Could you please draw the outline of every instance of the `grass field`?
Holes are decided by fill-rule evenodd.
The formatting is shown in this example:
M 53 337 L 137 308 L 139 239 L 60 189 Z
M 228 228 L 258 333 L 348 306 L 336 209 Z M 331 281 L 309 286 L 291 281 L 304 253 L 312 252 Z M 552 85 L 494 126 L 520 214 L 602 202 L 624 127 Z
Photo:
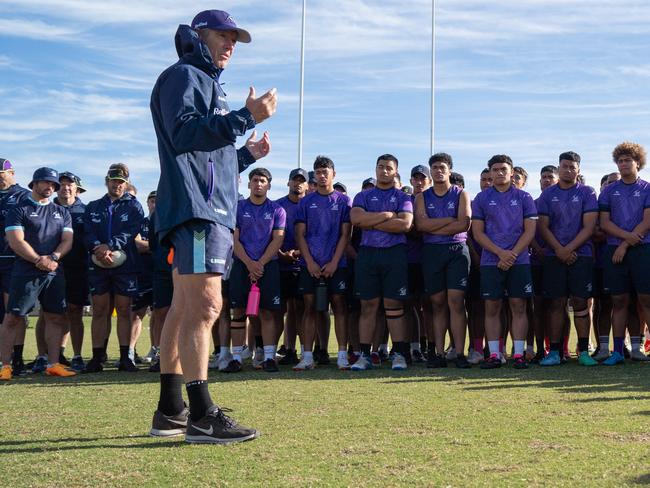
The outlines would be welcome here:
M 516 371 L 509 366 L 495 371 L 444 369 L 432 371 L 418 365 L 404 372 L 391 372 L 388 366 L 365 373 L 340 372 L 331 366 L 300 374 L 285 369 L 274 375 L 250 370 L 236 376 L 210 373 L 212 397 L 219 403 L 234 410 L 234 418 L 263 432 L 259 440 L 232 446 L 190 446 L 179 440 L 160 440 L 146 437 L 158 396 L 157 375 L 142 371 L 136 374 L 118 373 L 112 368 L 102 374 L 84 375 L 67 380 L 34 375 L 0 385 L 0 476 L 3 486 L 359 486 L 560 486 L 650 485 L 650 363 L 583 369 L 573 362 L 562 367 Z M 33 331 L 30 327 L 25 358 L 34 354 Z M 141 349 L 146 352 L 148 341 L 145 327 Z M 118 350 L 112 342 L 113 358 Z

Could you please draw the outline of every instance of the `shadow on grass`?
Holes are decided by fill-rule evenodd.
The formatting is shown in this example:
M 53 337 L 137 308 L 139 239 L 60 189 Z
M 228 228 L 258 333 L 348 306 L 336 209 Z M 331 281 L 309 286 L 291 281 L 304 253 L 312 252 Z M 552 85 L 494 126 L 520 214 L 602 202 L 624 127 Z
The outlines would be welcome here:
M 646 485 L 650 485 L 650 473 L 649 473 L 636 477 L 634 477 L 629 480 L 631 484 Z
M 43 453 L 53 451 L 78 451 L 96 449 L 146 449 L 171 448 L 186 445 L 182 436 L 173 438 L 161 439 L 144 435 L 138 436 L 117 436 L 86 438 L 71 438 L 36 440 L 6 441 L 0 441 L 0 455 L 7 454 L 20 454 L 22 453 L 33 454 Z M 127 440 L 136 441 L 121 444 L 107 443 L 104 441 L 118 441 L 121 440 Z M 16 447 L 19 446 L 27 446 L 34 445 L 34 447 Z M 144 441 L 149 439 L 149 443 Z

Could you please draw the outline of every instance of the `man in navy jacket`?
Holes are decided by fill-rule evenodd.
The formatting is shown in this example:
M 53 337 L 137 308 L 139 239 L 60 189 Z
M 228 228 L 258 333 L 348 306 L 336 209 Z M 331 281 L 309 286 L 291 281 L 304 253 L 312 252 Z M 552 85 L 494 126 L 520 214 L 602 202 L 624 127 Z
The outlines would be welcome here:
M 237 42 L 250 43 L 250 33 L 237 27 L 229 13 L 217 10 L 201 11 L 189 25 L 179 25 L 175 40 L 179 60 L 160 75 L 152 92 L 151 109 L 158 142 L 161 173 L 157 191 L 158 199 L 154 222 L 158 239 L 174 248 L 173 271 L 174 292 L 172 304 L 164 324 L 161 339 L 161 389 L 158 407 L 153 418 L 151 434 L 159 436 L 186 435 L 186 441 L 200 443 L 223 443 L 250 440 L 258 436 L 256 431 L 238 425 L 213 403 L 208 392 L 207 376 L 211 327 L 221 311 L 221 279 L 232 252 L 232 235 L 236 214 L 238 173 L 271 150 L 268 133 L 256 142 L 255 130 L 242 148 L 235 149 L 236 138 L 273 114 L 276 106 L 275 88 L 257 99 L 252 86 L 244 108 L 234 111 L 229 110 L 219 77 L 229 61 Z M 185 408 L 182 395 L 183 380 L 189 397 L 189 411 Z

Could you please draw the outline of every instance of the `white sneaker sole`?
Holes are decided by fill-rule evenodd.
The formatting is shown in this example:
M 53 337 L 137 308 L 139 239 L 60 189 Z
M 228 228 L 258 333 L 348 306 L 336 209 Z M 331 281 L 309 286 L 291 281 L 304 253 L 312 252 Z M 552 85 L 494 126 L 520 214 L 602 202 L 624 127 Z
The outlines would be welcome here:
M 182 435 L 186 433 L 186 429 L 184 428 L 161 430 L 152 428 L 148 434 L 152 437 L 173 437 Z
M 254 434 L 247 436 L 236 438 L 221 439 L 205 435 L 198 435 L 186 436 L 185 441 L 191 444 L 221 444 L 219 445 L 228 444 L 242 442 L 253 440 L 259 437 L 260 433 L 256 431 Z

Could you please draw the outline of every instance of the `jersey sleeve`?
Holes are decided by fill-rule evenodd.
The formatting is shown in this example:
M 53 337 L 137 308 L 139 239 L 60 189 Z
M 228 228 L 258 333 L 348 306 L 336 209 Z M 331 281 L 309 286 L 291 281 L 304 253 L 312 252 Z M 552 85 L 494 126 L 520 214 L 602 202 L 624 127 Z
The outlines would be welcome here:
M 68 232 L 73 233 L 72 218 L 70 213 L 66 208 L 62 208 L 63 218 L 63 227 L 62 232 Z
M 24 215 L 23 208 L 14 206 L 10 208 L 5 220 L 5 232 L 20 230 L 24 230 L 24 221 L 23 217 Z
M 474 220 L 485 220 L 485 215 L 482 206 L 482 199 L 481 197 L 482 193 L 479 193 L 474 199 L 471 204 L 471 210 L 472 214 L 471 219 Z
M 600 194 L 598 198 L 598 204 L 599 210 L 605 212 L 609 212 L 610 210 L 610 201 L 608 187 L 606 187 Z
M 598 212 L 598 203 L 595 191 L 592 187 L 585 187 L 585 197 L 583 200 L 583 213 Z
M 302 198 L 299 203 L 294 219 L 295 223 L 306 223 L 306 207 L 305 202 L 306 198 Z
M 342 222 L 345 223 L 351 223 L 350 216 L 351 200 L 348 196 L 344 196 L 343 202 L 345 203 L 344 207 L 342 210 Z
M 542 193 L 536 202 L 536 208 L 538 215 L 542 215 L 547 216 L 549 215 L 549 210 L 548 206 L 547 197 L 548 193 L 543 191 Z
M 523 192 L 523 196 L 522 200 L 523 206 L 523 215 L 524 219 L 537 219 L 538 215 L 537 209 L 534 201 L 531 195 L 526 192 Z
M 274 213 L 274 217 L 273 230 L 286 230 L 286 212 L 284 208 L 278 205 L 277 205 Z
M 361 208 L 366 211 L 366 204 L 364 195 L 365 191 L 364 193 L 363 191 L 355 195 L 352 205 L 352 207 L 356 207 Z
M 413 213 L 413 204 L 411 199 L 409 195 L 403 192 L 399 192 L 403 195 L 400 196 L 401 199 L 398 211 L 400 213 L 404 212 L 409 213 Z

